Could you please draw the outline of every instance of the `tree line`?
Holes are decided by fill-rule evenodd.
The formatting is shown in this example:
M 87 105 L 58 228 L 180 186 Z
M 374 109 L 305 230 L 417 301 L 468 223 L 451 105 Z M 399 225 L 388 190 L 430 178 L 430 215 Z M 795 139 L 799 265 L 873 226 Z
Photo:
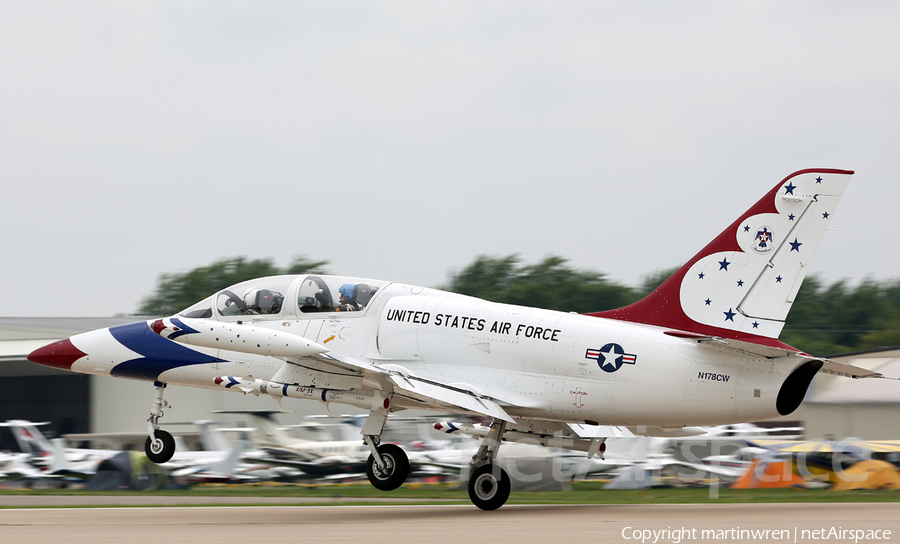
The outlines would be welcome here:
M 534 264 L 524 263 L 518 255 L 502 256 L 480 256 L 467 266 L 450 274 L 446 283 L 438 288 L 493 301 L 570 312 L 585 313 L 618 308 L 636 301 L 652 291 L 679 267 L 657 271 L 645 277 L 636 288 L 609 280 L 602 272 L 574 269 L 564 257 L 549 256 Z M 827 284 L 814 275 L 804 281 L 780 337 L 782 341 L 806 352 L 821 356 L 900 345 L 900 280 L 879 281 L 866 280 L 854 286 L 845 280 Z M 220 290 L 239 282 L 259 277 L 282 274 L 328 273 L 328 262 L 297 257 L 286 267 L 280 268 L 270 259 L 249 260 L 243 257 L 232 257 L 185 272 L 162 274 L 155 290 L 143 300 L 138 310 L 139 314 L 154 316 L 171 315 Z

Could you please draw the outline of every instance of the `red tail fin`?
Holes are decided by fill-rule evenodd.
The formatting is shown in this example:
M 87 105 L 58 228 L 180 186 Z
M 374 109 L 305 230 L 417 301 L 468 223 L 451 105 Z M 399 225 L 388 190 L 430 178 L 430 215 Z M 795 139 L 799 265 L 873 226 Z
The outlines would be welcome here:
M 785 347 L 777 339 L 814 255 L 853 171 L 826 169 L 810 169 L 797 172 L 785 178 L 659 287 L 640 301 L 622 308 L 587 315 L 654 325 L 693 333 L 731 338 L 767 345 Z

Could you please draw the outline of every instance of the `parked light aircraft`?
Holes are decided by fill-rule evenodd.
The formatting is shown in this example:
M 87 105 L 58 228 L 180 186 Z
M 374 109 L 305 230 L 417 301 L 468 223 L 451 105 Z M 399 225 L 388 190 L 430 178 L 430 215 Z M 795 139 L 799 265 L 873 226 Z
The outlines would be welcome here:
M 9 427 L 13 434 L 22 452 L 28 456 L 30 464 L 39 469 L 38 477 L 49 479 L 54 478 L 87 479 L 95 472 L 98 464 L 103 460 L 111 456 L 117 452 L 106 450 L 71 448 L 67 447 L 66 441 L 58 438 L 49 441 L 37 427 L 48 423 L 44 422 L 37 423 L 25 420 L 9 420 L 0 424 L 0 427 Z
M 171 476 L 178 482 L 184 484 L 211 483 L 224 483 L 254 479 L 246 474 L 238 474 L 238 464 L 241 460 L 241 456 L 247 445 L 245 441 L 238 440 L 225 457 L 204 462 L 197 462 L 172 471 Z
M 752 465 L 754 460 L 775 457 L 776 452 L 768 449 L 751 445 L 747 445 L 730 454 L 713 455 L 702 458 L 699 463 L 690 463 L 673 461 L 668 463 L 668 468 L 681 480 L 689 480 L 715 476 L 730 482 L 742 477 Z
M 883 377 L 879 373 L 809 355 L 777 340 L 784 322 L 853 171 L 813 169 L 796 172 L 783 180 L 647 297 L 625 308 L 582 315 L 495 303 L 434 289 L 384 281 L 314 275 L 268 277 L 236 284 L 172 316 L 79 334 L 35 350 L 28 356 L 32 362 L 72 371 L 153 382 L 156 393 L 148 421 L 147 456 L 160 463 L 173 455 L 174 439 L 160 427 L 166 385 L 173 384 L 271 396 L 280 402 L 285 397 L 341 403 L 371 410 L 360 433 L 370 450 L 367 473 L 373 486 L 387 491 L 401 486 L 408 472 L 408 457 L 399 446 L 379 443 L 388 414 L 410 408 L 488 416 L 491 429 L 475 454 L 468 489 L 472 503 L 487 511 L 502 506 L 509 496 L 509 477 L 494 461 L 504 431 L 570 436 L 574 448 L 596 454 L 605 439 L 605 425 L 625 426 L 641 435 L 685 436 L 704 432 L 695 426 L 763 420 L 794 412 L 817 371 L 858 378 Z
M 37 454 L 31 449 L 30 444 L 22 442 L 19 434 L 14 431 L 14 435 L 19 445 L 21 452 L 14 453 L 4 451 L 0 452 L 0 480 L 33 480 L 40 479 L 46 472 L 34 467 L 32 462 Z M 19 423 L 26 423 L 30 425 L 38 425 L 47 423 L 41 423 L 33 424 L 29 422 L 14 420 L 0 423 L 0 427 L 11 427 L 15 428 Z
M 365 461 L 369 452 L 367 447 L 358 440 L 328 440 L 316 441 L 299 439 L 290 437 L 272 418 L 273 414 L 277 412 L 267 410 L 255 411 L 243 410 L 237 411 L 221 410 L 216 413 L 242 414 L 250 418 L 251 424 L 251 439 L 254 446 L 263 450 L 276 457 L 285 457 L 323 463 L 334 461 Z
M 344 475 L 350 473 L 361 474 L 366 471 L 366 457 L 370 454 L 367 446 L 359 440 L 351 441 L 312 441 L 293 438 L 287 435 L 271 417 L 275 412 L 266 410 L 254 411 L 233 411 L 223 410 L 216 413 L 244 414 L 251 419 L 251 440 L 254 446 L 272 457 L 257 457 L 254 462 L 267 463 L 300 469 L 309 476 L 321 476 Z
M 580 458 L 579 462 L 566 455 L 560 456 L 561 473 L 580 479 L 595 473 L 604 473 L 637 465 L 649 471 L 659 480 L 663 470 L 683 481 L 694 481 L 714 476 L 730 481 L 742 477 L 755 459 L 774 456 L 777 452 L 772 449 L 755 446 L 752 437 L 773 437 L 773 433 L 802 431 L 802 427 L 778 427 L 764 428 L 751 423 L 710 427 L 699 442 L 703 444 L 722 443 L 741 443 L 745 444 L 733 452 L 725 455 L 716 454 L 697 459 L 690 444 L 684 444 L 683 439 L 636 437 L 626 429 L 612 428 L 620 435 L 608 438 L 601 447 L 605 455 L 603 460 Z M 569 439 L 552 436 L 535 437 L 533 433 L 523 433 L 506 430 L 501 440 L 505 442 L 519 442 L 575 450 L 576 446 L 568 444 Z M 475 438 L 482 438 L 488 434 L 489 428 L 485 426 L 443 421 L 435 423 L 433 428 L 446 434 Z M 688 459 L 679 459 L 671 450 L 682 442 L 682 455 Z M 798 435 L 785 436 L 781 434 L 775 442 L 782 445 L 787 444 L 787 439 Z M 583 443 L 581 447 L 588 448 L 590 443 Z M 450 467 L 445 457 L 443 466 Z M 457 454 L 457 459 L 464 457 Z
M 51 422 L 33 422 L 25 420 L 8 420 L 4 422 L 0 422 L 0 427 L 9 427 L 21 451 L 32 456 L 38 456 L 44 454 L 49 454 L 54 449 L 50 443 L 37 428 L 38 426 L 47 425 Z
M 650 440 L 666 440 L 634 436 L 626 430 L 630 437 L 618 436 L 608 438 L 599 448 L 605 455 L 599 459 L 586 458 L 583 454 L 579 455 L 571 438 L 549 435 L 537 436 L 533 433 L 524 433 L 512 430 L 506 430 L 501 438 L 501 442 L 521 443 L 521 447 L 515 450 L 519 457 L 534 456 L 533 448 L 551 448 L 550 453 L 544 452 L 541 457 L 552 457 L 556 467 L 557 476 L 570 480 L 582 480 L 589 476 L 609 472 L 617 468 L 647 462 L 648 457 L 662 454 L 665 443 Z M 424 458 L 421 463 L 457 471 L 467 469 L 474 451 L 464 447 L 455 449 L 445 449 L 421 453 Z M 476 424 L 443 421 L 434 423 L 433 429 L 446 434 L 481 440 L 490 433 L 490 427 Z M 503 461 L 503 454 L 508 453 L 506 463 L 515 462 L 515 455 L 509 452 L 510 447 L 506 446 L 496 459 Z M 589 441 L 580 440 L 581 451 L 585 453 L 590 446 Z
M 95 474 L 99 464 L 117 454 L 119 450 L 74 448 L 68 447 L 65 440 L 60 438 L 48 439 L 36 428 L 47 423 L 35 423 L 23 420 L 11 420 L 0 423 L 0 427 L 10 427 L 29 465 L 34 468 L 30 471 L 19 471 L 19 476 L 31 479 L 53 479 L 88 480 Z M 175 455 L 168 466 L 172 476 L 182 484 L 246 480 L 253 478 L 265 469 L 250 452 L 246 454 L 253 464 L 241 463 L 247 444 L 240 440 L 234 445 L 229 444 L 215 428 L 212 421 L 198 421 L 190 423 L 200 428 L 205 443 L 214 448 L 202 451 L 190 451 L 185 447 Z M 84 434 L 80 438 L 89 439 L 93 436 Z M 276 475 L 285 472 L 279 468 Z M 10 474 L 14 471 L 4 470 Z

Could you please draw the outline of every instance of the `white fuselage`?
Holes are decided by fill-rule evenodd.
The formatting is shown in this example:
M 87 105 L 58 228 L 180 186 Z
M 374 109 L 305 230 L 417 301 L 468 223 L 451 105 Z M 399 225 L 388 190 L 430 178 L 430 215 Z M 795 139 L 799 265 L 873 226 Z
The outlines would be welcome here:
M 495 398 L 514 418 L 608 425 L 671 427 L 724 424 L 777 417 L 776 398 L 786 378 L 805 359 L 795 356 L 773 358 L 737 353 L 666 334 L 665 328 L 595 317 L 495 303 L 436 290 L 397 284 L 386 284 L 362 312 L 302 313 L 288 304 L 278 316 L 235 316 L 217 319 L 299 335 L 326 347 L 334 354 L 371 362 L 381 367 L 395 365 L 417 376 Z M 188 348 L 220 361 L 179 365 L 155 375 L 123 375 L 172 384 L 215 388 L 215 377 L 233 376 L 272 380 L 285 365 L 283 359 L 222 349 Z M 126 347 L 108 328 L 72 337 L 73 344 L 89 355 L 72 364 L 72 371 L 103 375 L 117 375 L 116 366 L 140 357 L 134 345 Z M 372 390 L 350 372 L 308 385 L 333 389 Z M 393 409 L 429 407 L 395 397 Z M 313 367 L 310 376 L 320 375 Z

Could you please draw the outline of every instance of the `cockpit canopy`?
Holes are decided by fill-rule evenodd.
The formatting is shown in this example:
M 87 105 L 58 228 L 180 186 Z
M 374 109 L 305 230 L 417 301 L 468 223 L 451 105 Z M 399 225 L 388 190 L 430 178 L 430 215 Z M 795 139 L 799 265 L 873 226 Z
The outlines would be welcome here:
M 387 282 L 349 277 L 321 275 L 286 275 L 252 279 L 229 287 L 179 313 L 182 317 L 227 319 L 237 316 L 265 316 L 278 317 L 289 316 L 302 317 L 307 314 L 337 312 L 363 312 L 373 297 Z

